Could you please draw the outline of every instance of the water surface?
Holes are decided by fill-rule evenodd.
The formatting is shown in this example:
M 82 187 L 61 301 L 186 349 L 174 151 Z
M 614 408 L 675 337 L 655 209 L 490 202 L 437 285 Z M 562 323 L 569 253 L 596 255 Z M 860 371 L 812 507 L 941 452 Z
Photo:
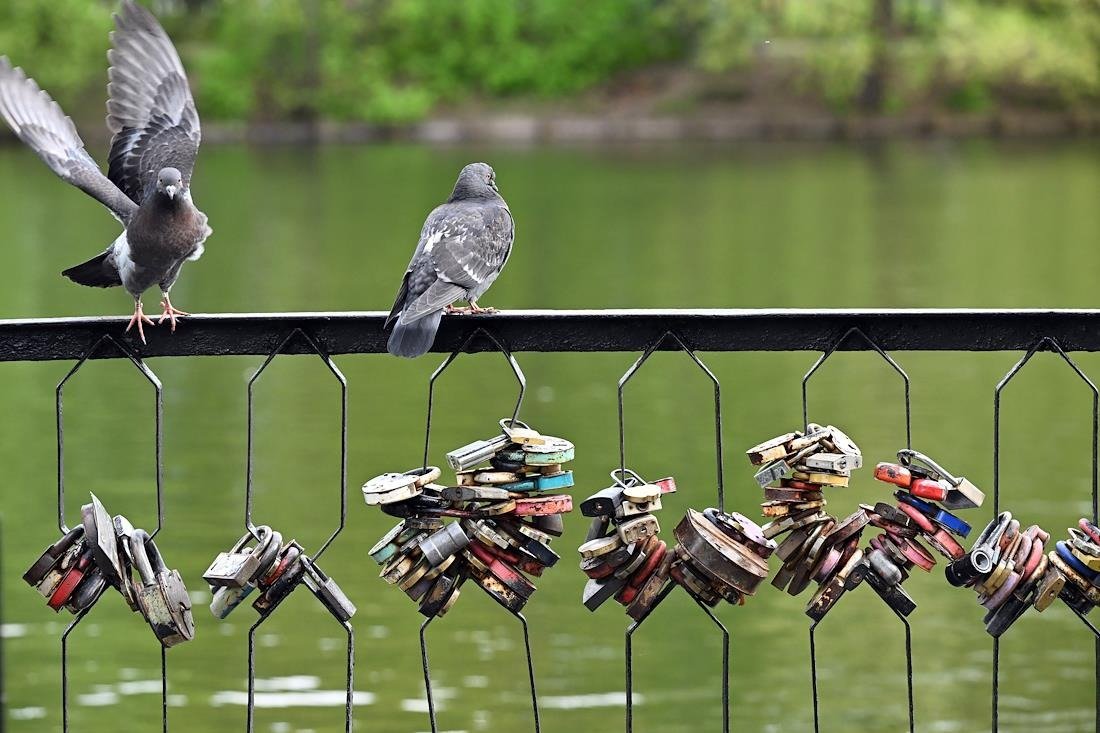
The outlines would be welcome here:
M 216 231 L 201 262 L 187 265 L 173 295 L 179 307 L 201 312 L 388 309 L 426 212 L 445 197 L 462 163 L 490 160 L 517 220 L 516 254 L 483 304 L 509 308 L 708 307 L 1095 307 L 1100 180 L 1096 144 L 971 143 L 926 144 L 521 150 L 326 147 L 204 150 L 194 192 Z M 359 500 L 357 486 L 376 473 L 413 467 L 422 453 L 426 382 L 438 356 L 405 363 L 382 355 L 337 358 L 350 383 L 349 524 L 323 563 L 357 604 L 356 722 L 362 730 L 427 731 L 414 604 L 381 581 L 366 551 L 391 523 Z M 55 460 L 53 389 L 70 364 L 0 365 L 4 612 L 8 702 L 13 732 L 60 728 L 59 635 L 70 618 L 53 615 L 18 576 L 54 535 Z M 152 359 L 165 388 L 165 523 L 159 546 L 204 602 L 201 571 L 241 533 L 245 468 L 245 382 L 259 358 Z M 0 318 L 124 313 L 131 306 L 122 292 L 78 288 L 56 274 L 110 243 L 117 227 L 97 204 L 59 182 L 29 152 L 0 150 L 0 216 L 6 244 Z M 338 522 L 338 389 L 316 358 L 278 360 L 257 389 L 256 516 L 314 548 Z M 578 602 L 583 579 L 574 562 L 586 522 L 577 514 L 555 545 L 564 560 L 543 578 L 528 609 L 547 733 L 617 729 L 622 723 L 624 613 L 611 603 L 592 615 Z M 1013 383 L 1004 398 L 1002 502 L 1026 523 L 1039 522 L 1057 534 L 1090 508 L 1090 394 L 1066 368 L 1044 354 Z M 67 390 L 67 487 L 70 513 L 92 492 L 139 524 L 154 524 L 151 390 L 126 363 L 94 363 Z M 444 731 L 521 731 L 531 728 L 521 638 L 514 621 L 471 586 L 453 613 L 432 626 L 429 637 Z M 710 385 L 682 355 L 658 354 L 627 390 L 628 463 L 647 476 L 676 475 L 681 488 L 661 516 L 667 535 L 687 507 L 712 504 L 716 493 Z M 988 729 L 991 644 L 972 592 L 947 586 L 941 568 L 906 585 L 921 605 L 912 618 L 918 729 L 941 731 Z M 902 628 L 871 592 L 863 589 L 846 597 L 818 631 L 823 731 L 903 730 L 906 717 Z M 719 611 L 732 633 L 732 712 L 736 730 L 804 731 L 812 721 L 805 602 L 765 587 L 744 607 Z M 344 638 L 340 629 L 303 590 L 258 630 L 258 731 L 333 731 L 341 728 Z M 1084 731 L 1094 727 L 1092 637 L 1066 608 L 1022 619 L 1002 644 L 1002 721 L 1004 730 Z M 720 636 L 684 594 L 678 592 L 637 634 L 637 731 L 713 731 L 720 725 Z M 151 730 L 159 720 L 159 650 L 147 627 L 113 594 L 72 635 L 73 730 Z M 913 443 L 992 493 L 992 389 L 1019 354 L 895 354 L 913 379 Z M 523 414 L 534 426 L 577 443 L 578 496 L 603 487 L 619 457 L 614 384 L 636 355 L 521 354 L 531 391 Z M 723 383 L 727 504 L 755 517 L 760 498 L 742 450 L 800 423 L 800 380 L 815 353 L 704 355 Z M 226 730 L 243 727 L 247 632 L 257 616 L 246 606 L 220 624 L 198 603 L 198 640 L 169 652 L 171 716 L 177 730 Z M 844 425 L 873 464 L 904 446 L 902 388 L 895 374 L 871 354 L 838 354 L 811 383 L 811 419 Z M 461 358 L 441 382 L 432 455 L 488 435 L 515 397 L 503 359 L 483 355 Z M 889 495 L 865 470 L 848 489 L 830 493 L 830 512 L 839 515 Z M 967 515 L 978 526 L 993 514 L 989 505 Z M 1100 374 L 1100 359 L 1084 354 L 1082 368 Z

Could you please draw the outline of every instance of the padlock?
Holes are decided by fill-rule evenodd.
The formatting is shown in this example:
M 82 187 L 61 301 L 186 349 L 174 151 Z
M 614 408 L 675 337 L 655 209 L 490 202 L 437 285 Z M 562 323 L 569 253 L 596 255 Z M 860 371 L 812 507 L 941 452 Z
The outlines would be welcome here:
M 168 569 L 153 539 L 143 530 L 138 529 L 131 535 L 130 556 L 140 579 L 140 585 L 136 593 L 140 609 L 154 633 L 165 647 L 171 647 L 194 638 L 194 623 L 192 618 L 190 597 L 178 571 Z
M 530 428 L 527 424 L 517 420 L 509 420 L 505 419 L 500 421 L 501 428 L 510 440 L 513 443 L 521 445 L 543 445 L 547 442 L 546 437 L 537 431 Z
M 63 556 L 75 545 L 83 540 L 84 534 L 84 528 L 82 524 L 69 531 L 55 543 L 45 549 L 42 554 L 23 575 L 23 580 L 33 587 L 39 585 L 46 578 L 47 574 L 58 566 Z M 51 595 L 52 591 L 43 595 Z
M 790 453 L 789 444 L 796 439 L 802 436 L 799 432 L 790 432 L 776 437 L 752 447 L 746 451 L 750 463 L 755 466 L 763 465 L 785 457 Z
M 567 513 L 572 511 L 572 496 L 566 495 L 541 496 L 517 499 L 514 511 L 515 515 L 524 517 Z
M 420 603 L 419 612 L 429 618 L 444 615 L 449 606 L 458 598 L 460 581 L 456 577 L 446 574 L 441 574 L 432 584 Z
M 753 475 L 758 484 L 762 487 L 792 476 L 792 467 L 781 459 L 767 464 Z
M 446 458 L 450 466 L 457 471 L 469 469 L 486 461 L 494 454 L 512 444 L 512 440 L 503 431 L 500 435 L 484 440 L 478 440 L 447 453 Z
M 302 560 L 304 552 L 299 544 L 293 540 L 284 545 L 272 570 L 258 580 L 258 585 L 262 592 L 253 602 L 252 607 L 263 616 L 269 615 L 297 586 L 304 576 L 305 568 Z
M 572 462 L 575 456 L 575 447 L 571 442 L 558 437 L 545 436 L 545 442 L 541 444 L 527 444 L 522 446 L 524 464 L 528 466 L 542 466 Z
M 52 597 L 70 569 L 76 564 L 87 549 L 83 542 L 75 542 L 61 555 L 56 565 L 48 571 L 35 587 L 42 596 L 48 599 Z
M 109 585 L 108 580 L 98 565 L 93 565 L 82 581 L 71 595 L 65 606 L 71 613 L 77 614 L 89 608 L 98 600 Z
M 931 501 L 943 502 L 948 496 L 949 487 L 942 482 L 930 479 L 918 478 L 911 482 L 908 489 L 911 494 L 919 498 Z
M 60 611 L 69 601 L 81 583 L 94 566 L 92 549 L 82 544 L 73 548 L 80 550 L 76 562 L 66 569 L 61 576 L 60 580 L 49 597 L 47 605 L 56 612 Z
M 365 503 L 369 506 L 391 504 L 407 501 L 424 493 L 423 485 L 419 484 L 416 475 L 412 473 L 387 473 L 375 477 L 363 485 L 362 490 Z
M 350 620 L 356 612 L 356 607 L 337 584 L 319 568 L 313 559 L 303 555 L 302 560 L 304 564 L 304 583 L 331 613 L 342 622 Z
M 564 521 L 561 514 L 552 514 L 548 515 L 537 515 L 530 518 L 531 525 L 543 532 L 554 537 L 561 537 L 564 533 Z
M 453 556 L 469 545 L 470 539 L 463 530 L 460 524 L 455 521 L 420 541 L 420 547 L 422 552 L 432 566 L 437 566 L 441 564 L 448 558 Z
M 808 456 L 801 460 L 802 464 L 811 469 L 839 473 L 862 468 L 862 456 L 858 454 L 830 453 L 816 453 Z
M 137 599 L 135 585 L 131 582 L 132 576 L 132 560 L 130 556 L 130 547 L 131 539 L 135 529 L 129 520 L 121 515 L 116 515 L 113 519 L 113 525 L 117 541 L 118 556 L 122 569 L 122 579 L 120 584 L 114 586 L 123 597 L 131 611 L 136 612 L 140 610 Z
M 240 538 L 229 552 L 221 552 L 203 574 L 203 578 L 212 588 L 225 587 L 244 587 L 259 570 L 261 556 L 273 543 L 271 527 L 259 526 L 254 532 L 248 531 Z M 255 549 L 246 547 L 253 539 L 258 543 Z
M 609 517 L 614 516 L 623 499 L 622 493 L 623 487 L 616 485 L 604 489 L 584 500 L 580 506 L 581 514 L 587 517 Z
M 91 503 L 81 507 L 82 522 L 85 532 L 85 542 L 91 548 L 95 562 L 112 585 L 120 587 L 127 572 L 120 559 L 114 522 L 98 498 L 91 493 Z
M 620 524 L 617 529 L 618 537 L 623 544 L 630 544 L 654 535 L 659 534 L 660 530 L 659 522 L 655 516 L 648 514 L 633 518 Z
M 250 583 L 242 587 L 220 587 L 213 593 L 211 602 L 209 607 L 212 614 L 219 619 L 225 619 L 257 589 L 254 584 Z

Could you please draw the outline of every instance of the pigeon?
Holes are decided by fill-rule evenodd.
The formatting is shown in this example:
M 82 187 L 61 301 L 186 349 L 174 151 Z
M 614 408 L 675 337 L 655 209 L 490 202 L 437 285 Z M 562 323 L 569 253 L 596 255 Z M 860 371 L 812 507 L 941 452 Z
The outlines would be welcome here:
M 154 285 L 160 285 L 162 313 L 157 324 L 169 319 L 174 333 L 177 316 L 190 315 L 174 307 L 169 294 L 185 261 L 199 259 L 211 230 L 206 216 L 194 206 L 190 191 L 190 181 L 201 138 L 199 118 L 179 56 L 170 39 L 152 14 L 132 0 L 124 0 L 112 31 L 106 124 L 113 135 L 106 177 L 86 150 L 74 124 L 47 92 L 5 57 L 0 55 L 0 114 L 22 142 L 32 149 L 54 173 L 103 204 L 124 225 L 124 230 L 103 253 L 60 273 L 78 284 L 94 287 L 123 286 L 134 299 L 135 308 L 126 330 L 134 328 L 144 344 L 143 324 L 154 324 L 143 312 L 141 294 Z
M 493 169 L 485 163 L 472 163 L 462 169 L 449 199 L 430 213 L 422 229 L 418 244 L 384 327 L 390 334 L 387 347 L 390 354 L 410 358 L 424 354 L 432 347 L 443 313 L 488 313 L 495 309 L 478 307 L 477 300 L 495 281 L 509 258 L 514 240 L 514 224 L 508 205 L 499 194 Z M 456 308 L 451 304 L 460 299 L 468 302 L 468 307 Z

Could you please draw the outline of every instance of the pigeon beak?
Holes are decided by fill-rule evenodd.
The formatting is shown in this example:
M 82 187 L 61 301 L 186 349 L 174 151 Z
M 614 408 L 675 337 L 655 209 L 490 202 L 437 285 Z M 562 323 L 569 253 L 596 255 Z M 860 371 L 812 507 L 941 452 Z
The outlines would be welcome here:
M 170 199 L 174 199 L 176 194 L 178 190 L 177 186 L 171 184 L 165 187 L 165 191 Z

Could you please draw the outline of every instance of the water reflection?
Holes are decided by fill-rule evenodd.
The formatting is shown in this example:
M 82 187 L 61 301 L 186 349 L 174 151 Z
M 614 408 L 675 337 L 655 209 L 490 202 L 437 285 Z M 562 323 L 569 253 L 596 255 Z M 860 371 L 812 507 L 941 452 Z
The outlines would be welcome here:
M 447 193 L 456 169 L 473 158 L 492 161 L 518 221 L 516 253 L 485 304 L 501 307 L 748 307 L 1093 306 L 1100 255 L 1100 174 L 1094 145 L 974 144 L 883 146 L 871 155 L 858 148 L 807 145 L 718 149 L 431 150 L 405 147 L 289 149 L 211 148 L 205 153 L 195 189 L 218 232 L 174 292 L 181 306 L 197 311 L 382 309 L 388 307 L 424 214 Z M 366 551 L 391 523 L 362 506 L 355 487 L 368 476 L 421 460 L 426 382 L 439 358 L 405 362 L 381 356 L 337 357 L 350 387 L 349 525 L 324 562 L 357 605 L 356 725 L 371 730 L 425 730 L 416 613 L 404 596 L 381 583 Z M 52 616 L 18 576 L 54 535 L 53 390 L 68 364 L 4 364 L 0 393 L 0 463 L 3 467 L 5 626 L 11 730 L 59 729 L 58 636 L 68 619 Z M 198 579 L 214 554 L 239 537 L 243 515 L 245 382 L 259 358 L 153 360 L 165 388 L 166 524 L 157 544 L 205 601 Z M 93 202 L 61 185 L 25 150 L 0 148 L 0 209 L 8 277 L 0 293 L 0 316 L 19 317 L 122 312 L 127 304 L 119 293 L 77 288 L 56 276 L 61 267 L 113 239 L 114 225 Z M 338 453 L 333 388 L 315 357 L 289 357 L 274 363 L 257 411 L 257 518 L 310 545 L 333 524 Z M 1040 353 L 1014 383 L 1003 408 L 1003 503 L 1022 519 L 1059 532 L 1089 509 L 1091 402 L 1062 366 Z M 583 578 L 568 558 L 586 529 L 575 515 L 560 541 L 564 562 L 543 577 L 529 610 L 546 733 L 617 729 L 621 724 L 625 617 L 610 606 L 592 615 L 578 603 Z M 147 391 L 127 364 L 96 364 L 67 390 L 68 489 L 73 505 L 92 491 L 139 524 L 151 518 L 151 410 Z M 440 724 L 449 730 L 528 730 L 530 711 L 519 629 L 473 588 L 432 631 L 432 678 L 449 693 Z M 921 606 L 913 616 L 918 729 L 967 732 L 989 727 L 990 644 L 971 593 L 947 587 L 939 568 L 906 584 Z M 657 354 L 629 390 L 630 463 L 644 475 L 675 475 L 682 490 L 664 508 L 666 523 L 714 497 L 712 393 L 681 355 Z M 805 731 L 811 724 L 805 602 L 765 587 L 746 607 L 719 611 L 732 632 L 732 721 L 742 730 Z M 259 634 L 259 731 L 341 730 L 345 647 L 327 613 L 306 593 L 292 596 Z M 902 706 L 874 702 L 905 699 L 899 627 L 872 592 L 847 595 L 818 635 L 824 730 L 898 730 L 905 723 Z M 1023 618 L 1003 644 L 1002 730 L 1092 730 L 1092 636 L 1068 610 L 1059 607 Z M 893 354 L 913 379 L 913 445 L 953 466 L 991 493 L 992 389 L 1019 354 Z M 636 639 L 640 730 L 670 732 L 717 729 L 720 637 L 683 594 L 674 594 Z M 614 385 L 635 354 L 519 354 L 532 391 L 523 415 L 535 425 L 576 442 L 577 496 L 602 488 L 619 457 Z M 160 725 L 159 698 L 147 686 L 159 675 L 159 654 L 149 629 L 114 595 L 73 636 L 73 697 L 107 704 L 73 710 L 74 731 L 116 731 L 122 709 L 134 731 Z M 800 380 L 816 354 L 707 354 L 724 390 L 727 504 L 753 516 L 761 497 L 741 450 L 801 423 Z M 243 726 L 247 630 L 257 616 L 245 606 L 220 625 L 197 604 L 198 638 L 169 652 L 171 719 L 177 729 L 220 730 Z M 858 440 L 870 462 L 887 459 L 905 443 L 898 381 L 874 355 L 838 353 L 814 380 L 810 419 L 838 424 Z M 479 437 L 510 409 L 515 387 L 499 355 L 485 354 L 456 361 L 438 395 L 433 453 Z M 829 498 L 837 516 L 887 496 L 868 474 Z M 1085 373 L 1100 375 L 1100 356 L 1083 355 Z M 989 506 L 973 516 L 975 525 L 993 516 Z

